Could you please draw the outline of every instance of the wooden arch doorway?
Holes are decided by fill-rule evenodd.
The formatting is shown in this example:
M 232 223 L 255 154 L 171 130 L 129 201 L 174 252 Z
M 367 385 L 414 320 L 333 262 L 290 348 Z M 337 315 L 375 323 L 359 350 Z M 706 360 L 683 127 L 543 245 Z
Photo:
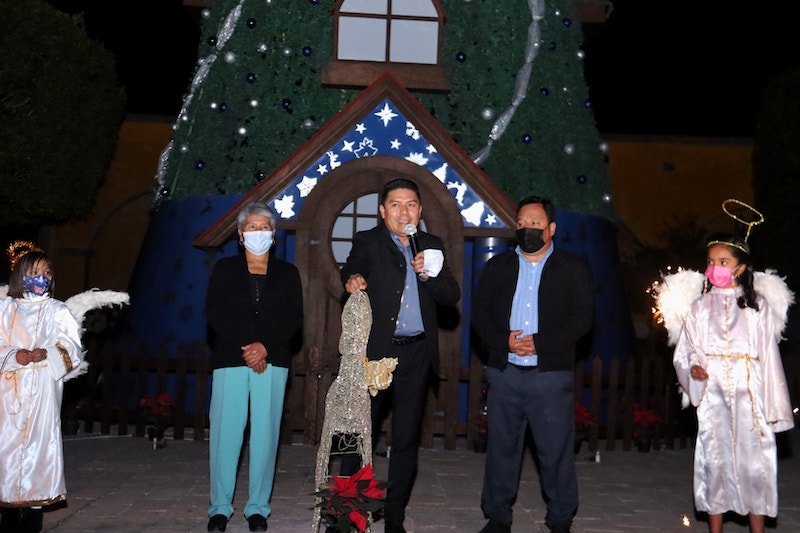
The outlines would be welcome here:
M 423 227 L 443 240 L 450 270 L 461 285 L 464 234 L 461 216 L 453 196 L 435 176 L 425 169 L 401 158 L 377 156 L 355 160 L 337 168 L 320 181 L 305 201 L 296 223 L 296 249 L 295 262 L 300 272 L 304 290 L 304 346 L 302 358 L 293 367 L 288 407 L 292 429 L 302 429 L 305 443 L 316 444 L 322 429 L 325 396 L 339 368 L 338 342 L 341 332 L 340 318 L 345 296 L 339 276 L 340 266 L 350 248 L 342 228 L 350 220 L 352 233 L 375 225 L 380 219 L 377 209 L 378 196 L 385 183 L 395 178 L 406 178 L 416 182 L 420 189 Z M 460 308 L 446 310 L 444 324 L 439 336 L 442 381 L 434 405 L 429 399 L 423 432 L 443 433 L 448 419 L 457 422 L 461 327 Z

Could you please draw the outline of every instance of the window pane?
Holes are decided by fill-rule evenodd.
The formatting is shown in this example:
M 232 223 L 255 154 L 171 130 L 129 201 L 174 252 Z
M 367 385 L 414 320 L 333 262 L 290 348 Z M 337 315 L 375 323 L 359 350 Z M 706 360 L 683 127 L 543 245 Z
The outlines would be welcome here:
M 340 16 L 339 21 L 338 46 L 338 60 L 359 60 L 385 62 L 385 55 L 387 23 L 385 19 L 372 19 L 346 16 Z
M 380 14 L 387 15 L 387 0 L 344 0 L 340 8 L 340 13 L 359 13 Z M 396 3 L 399 0 L 395 0 Z
M 438 22 L 402 20 L 392 20 L 392 27 L 390 49 L 390 62 L 407 63 L 437 64 L 438 52 Z
M 352 247 L 352 241 L 333 241 L 332 244 L 332 249 L 335 261 L 339 264 L 344 264 L 349 254 Z
M 374 227 L 378 224 L 377 218 L 373 217 L 358 217 L 356 220 L 356 231 L 362 231 L 370 229 Z
M 436 18 L 438 17 L 435 6 L 431 0 L 393 0 L 392 5 L 392 15 L 417 16 L 424 16 Z M 372 0 L 362 0 L 368 2 Z
M 337 238 L 342 239 L 351 239 L 353 231 L 353 221 L 352 217 L 346 216 L 341 216 L 336 219 L 333 227 L 331 235 L 335 240 Z
M 354 212 L 354 202 L 352 202 L 346 206 L 342 211 L 343 214 L 353 214 Z
M 358 204 L 358 214 L 365 215 L 378 215 L 378 211 L 379 195 L 376 193 L 371 193 L 361 197 L 357 200 Z

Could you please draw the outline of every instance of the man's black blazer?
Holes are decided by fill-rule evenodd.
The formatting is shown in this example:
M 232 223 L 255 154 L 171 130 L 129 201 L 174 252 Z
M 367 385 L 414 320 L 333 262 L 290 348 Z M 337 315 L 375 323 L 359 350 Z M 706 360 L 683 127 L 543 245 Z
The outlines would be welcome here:
M 393 355 L 391 340 L 394 333 L 405 281 L 406 265 L 405 256 L 398 248 L 385 225 L 381 222 L 376 228 L 357 233 L 354 237 L 352 250 L 341 272 L 341 280 L 344 285 L 352 274 L 361 274 L 367 282 L 367 291 L 372 309 L 372 325 L 367 350 L 368 358 L 374 360 Z M 460 288 L 451 273 L 446 259 L 439 276 L 418 282 L 421 312 L 427 340 L 428 353 L 435 372 L 438 368 L 438 343 L 437 304 L 445 306 L 455 305 L 460 297 Z M 419 249 L 444 249 L 441 239 L 433 235 L 420 231 L 417 235 Z
M 580 257 L 555 248 L 545 264 L 540 281 L 538 308 L 539 325 L 538 333 L 533 335 L 540 371 L 574 370 L 576 342 L 592 328 L 594 297 L 594 284 L 586 262 Z M 506 367 L 509 349 L 508 340 L 511 331 L 509 323 L 519 269 L 519 257 L 514 249 L 491 258 L 486 264 L 473 294 L 472 325 L 489 350 L 488 365 L 502 370 Z

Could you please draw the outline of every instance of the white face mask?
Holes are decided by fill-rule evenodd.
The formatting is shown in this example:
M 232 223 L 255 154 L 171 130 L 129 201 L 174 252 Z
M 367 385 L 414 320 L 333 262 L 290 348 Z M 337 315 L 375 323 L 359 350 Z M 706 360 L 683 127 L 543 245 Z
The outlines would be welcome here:
M 243 237 L 243 245 L 248 251 L 257 256 L 263 255 L 267 253 L 273 244 L 273 231 L 248 231 L 242 233 Z

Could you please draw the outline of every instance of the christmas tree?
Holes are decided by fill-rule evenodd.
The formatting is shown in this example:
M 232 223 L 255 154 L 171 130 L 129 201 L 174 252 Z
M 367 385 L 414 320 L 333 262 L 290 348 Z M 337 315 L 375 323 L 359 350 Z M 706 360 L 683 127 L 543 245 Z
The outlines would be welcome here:
M 446 17 L 441 62 L 449 91 L 414 91 L 414 95 L 456 141 L 480 164 L 493 181 L 513 200 L 532 193 L 550 197 L 561 209 L 612 218 L 610 182 L 604 163 L 605 146 L 598 136 L 583 74 L 582 34 L 573 0 L 440 1 Z M 334 0 L 220 0 L 203 12 L 197 69 L 175 124 L 173 140 L 163 153 L 157 179 L 156 200 L 177 199 L 212 194 L 242 194 L 252 189 L 359 93 L 357 89 L 324 86 L 320 77 L 334 54 Z

